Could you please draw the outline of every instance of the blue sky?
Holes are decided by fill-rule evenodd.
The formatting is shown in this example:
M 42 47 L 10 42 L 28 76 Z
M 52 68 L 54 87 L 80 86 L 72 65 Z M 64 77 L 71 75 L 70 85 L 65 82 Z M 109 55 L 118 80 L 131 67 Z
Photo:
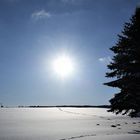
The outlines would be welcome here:
M 49 105 L 72 104 L 88 104 L 93 105 L 108 104 L 108 100 L 119 90 L 108 87 L 101 84 L 111 79 L 105 78 L 105 73 L 108 71 L 106 66 L 113 55 L 109 48 L 113 46 L 117 41 L 117 34 L 119 34 L 123 28 L 124 22 L 127 22 L 134 12 L 136 7 L 140 2 L 139 0 L 64 0 L 0 0 L 0 102 L 6 105 Z M 55 76 L 54 77 L 50 64 L 53 58 L 60 54 L 60 55 L 64 52 L 73 58 L 76 65 L 76 72 L 72 74 L 74 75 L 63 80 Z

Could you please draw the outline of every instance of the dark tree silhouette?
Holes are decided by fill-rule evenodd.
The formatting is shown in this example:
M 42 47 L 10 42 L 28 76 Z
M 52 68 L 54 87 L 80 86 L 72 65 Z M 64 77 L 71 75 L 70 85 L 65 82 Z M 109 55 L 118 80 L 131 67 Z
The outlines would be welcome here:
M 104 84 L 112 87 L 116 87 L 120 89 L 119 93 L 115 94 L 115 96 L 110 100 L 111 106 L 110 110 L 108 111 L 118 114 L 118 113 L 127 114 L 134 116 L 139 112 L 140 112 L 140 8 L 137 8 L 135 12 L 135 13 L 130 20 L 130 23 L 125 23 L 124 28 L 121 35 L 118 35 L 119 38 L 117 43 L 116 44 L 116 45 L 109 49 L 114 52 L 114 57 L 112 58 L 112 62 L 107 66 L 110 70 L 110 72 L 106 73 L 106 77 L 113 78 L 115 78 L 115 80 Z
M 0 107 L 3 108 L 3 104 L 1 103 L 0 102 Z

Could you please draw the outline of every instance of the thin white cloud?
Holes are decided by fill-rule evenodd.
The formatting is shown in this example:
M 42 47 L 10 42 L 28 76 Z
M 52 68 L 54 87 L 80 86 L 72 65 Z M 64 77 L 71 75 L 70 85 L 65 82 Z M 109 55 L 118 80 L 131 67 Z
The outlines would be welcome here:
M 51 16 L 52 15 L 48 12 L 44 10 L 39 10 L 41 11 L 37 11 L 33 13 L 32 13 L 31 17 L 36 20 L 42 19 L 45 18 L 50 18 Z
M 107 64 L 111 62 L 112 60 L 110 56 L 106 56 L 108 57 L 102 57 L 98 59 L 99 61 L 99 62 Z

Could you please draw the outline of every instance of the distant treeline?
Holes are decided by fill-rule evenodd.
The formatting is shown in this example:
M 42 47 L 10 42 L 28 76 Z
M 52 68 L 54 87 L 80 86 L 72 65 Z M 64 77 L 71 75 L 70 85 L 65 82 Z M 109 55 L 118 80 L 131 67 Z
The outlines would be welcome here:
M 20 108 L 28 107 L 31 108 L 44 108 L 57 107 L 69 107 L 82 108 L 110 108 L 110 106 L 108 105 L 96 105 L 98 106 L 94 105 L 63 105 L 49 106 L 42 106 L 38 105 L 34 105 L 32 106 L 17 106 Z

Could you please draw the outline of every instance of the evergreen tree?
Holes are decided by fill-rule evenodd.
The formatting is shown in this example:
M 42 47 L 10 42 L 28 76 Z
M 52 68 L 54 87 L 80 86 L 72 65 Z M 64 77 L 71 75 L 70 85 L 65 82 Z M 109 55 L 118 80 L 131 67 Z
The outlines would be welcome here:
M 135 116 L 139 111 L 140 113 L 140 8 L 137 8 L 135 12 L 135 13 L 130 20 L 130 23 L 125 23 L 124 28 L 121 34 L 122 35 L 118 35 L 118 41 L 115 46 L 109 49 L 114 52 L 114 56 L 108 67 L 110 70 L 110 72 L 106 73 L 106 77 L 113 78 L 115 78 L 115 80 L 104 84 L 112 87 L 116 87 L 120 89 L 118 93 L 110 100 L 111 105 L 110 112 L 115 112 L 116 114 L 120 113 L 125 114 L 129 113 L 131 116 Z

